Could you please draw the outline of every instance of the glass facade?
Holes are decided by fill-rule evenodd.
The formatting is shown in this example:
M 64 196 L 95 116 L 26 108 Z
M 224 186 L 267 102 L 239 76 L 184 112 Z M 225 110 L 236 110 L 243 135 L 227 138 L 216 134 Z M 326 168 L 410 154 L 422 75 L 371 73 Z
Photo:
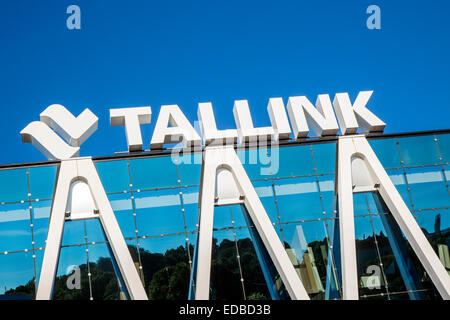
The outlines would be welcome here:
M 174 157 L 170 155 L 129 157 L 94 160 L 98 172 L 135 265 L 150 299 L 187 299 L 195 284 L 191 279 L 198 232 L 198 204 L 201 176 L 201 153 Z M 275 152 L 267 149 L 238 150 L 238 154 L 267 213 L 295 269 L 311 299 L 340 299 L 342 292 L 340 284 L 339 219 L 335 191 L 336 141 L 280 145 L 276 163 L 250 160 Z M 0 298 L 31 299 L 35 298 L 43 258 L 58 165 L 42 163 L 37 165 L 0 169 Z M 450 134 L 423 134 L 410 136 L 368 138 L 370 144 L 445 267 L 450 274 L 450 191 L 448 183 L 450 176 Z M 439 295 L 377 192 L 354 193 L 354 206 L 359 292 L 361 299 L 439 299 Z M 210 299 L 287 299 L 288 295 L 280 278 L 264 247 L 246 210 L 240 205 L 215 207 L 214 217 Z M 104 300 L 129 298 L 106 237 L 98 219 L 66 221 L 54 290 L 54 299 L 87 299 Z M 72 287 L 71 276 L 77 273 L 81 276 L 79 286 Z

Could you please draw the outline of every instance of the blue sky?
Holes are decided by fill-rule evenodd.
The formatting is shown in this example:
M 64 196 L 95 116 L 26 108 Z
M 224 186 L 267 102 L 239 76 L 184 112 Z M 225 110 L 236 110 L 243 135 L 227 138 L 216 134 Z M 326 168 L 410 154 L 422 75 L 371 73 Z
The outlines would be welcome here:
M 28 123 L 39 119 L 39 115 L 48 105 L 56 103 L 64 105 L 76 116 L 88 106 L 99 118 L 99 129 L 81 147 L 81 156 L 109 155 L 126 150 L 126 141 L 123 127 L 109 127 L 109 108 L 151 105 L 153 111 L 152 124 L 142 127 L 144 148 L 148 148 L 160 106 L 166 104 L 178 104 L 193 123 L 197 119 L 197 103 L 212 101 L 220 129 L 235 127 L 232 109 L 234 100 L 248 99 L 256 126 L 270 124 L 266 108 L 269 97 L 282 97 L 286 103 L 288 96 L 305 95 L 314 102 L 318 94 L 325 93 L 349 92 L 353 100 L 361 90 L 375 90 L 368 107 L 387 123 L 386 132 L 399 132 L 450 128 L 449 116 L 450 86 L 450 44 L 448 16 L 450 5 L 448 1 L 202 1 L 143 1 L 70 0 L 21 1 L 0 0 L 0 106 L 2 114 L 0 118 L 1 164 L 46 160 L 31 144 L 22 144 L 19 133 Z M 66 26 L 66 7 L 76 3 L 81 9 L 81 30 L 68 30 Z M 376 3 L 381 9 L 381 30 L 366 29 L 366 7 Z

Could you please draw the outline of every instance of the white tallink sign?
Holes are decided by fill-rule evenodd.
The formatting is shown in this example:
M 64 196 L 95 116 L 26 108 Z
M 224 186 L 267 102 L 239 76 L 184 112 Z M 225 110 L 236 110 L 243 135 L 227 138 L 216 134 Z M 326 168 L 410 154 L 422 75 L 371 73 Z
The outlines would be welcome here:
M 281 98 L 270 98 L 267 107 L 267 112 L 271 125 L 264 127 L 254 127 L 248 100 L 238 100 L 234 102 L 233 112 L 236 128 L 220 130 L 217 126 L 211 102 L 199 103 L 197 111 L 200 130 L 197 131 L 178 105 L 163 105 L 160 110 L 150 144 L 152 150 L 163 149 L 165 145 L 181 143 L 183 147 L 195 147 L 217 144 L 224 145 L 237 143 L 241 145 L 254 142 L 267 142 L 276 143 L 280 141 L 290 139 L 293 134 L 293 139 L 305 139 L 311 130 L 318 136 L 332 136 L 337 134 L 340 129 L 342 135 L 355 134 L 359 128 L 366 133 L 383 132 L 386 124 L 366 107 L 373 91 L 360 91 L 353 104 L 347 93 L 337 93 L 332 101 L 328 94 L 319 94 L 314 106 L 306 96 L 289 97 L 286 106 Z M 50 106 L 41 113 L 40 120 L 32 122 L 21 131 L 22 141 L 33 144 L 49 159 L 66 159 L 78 157 L 81 144 L 95 132 L 98 126 L 98 119 L 89 109 L 85 109 L 79 116 L 75 118 L 63 105 L 55 104 Z M 129 151 L 141 151 L 143 145 L 140 125 L 151 123 L 152 111 L 150 106 L 142 107 L 110 109 L 110 126 L 124 126 Z

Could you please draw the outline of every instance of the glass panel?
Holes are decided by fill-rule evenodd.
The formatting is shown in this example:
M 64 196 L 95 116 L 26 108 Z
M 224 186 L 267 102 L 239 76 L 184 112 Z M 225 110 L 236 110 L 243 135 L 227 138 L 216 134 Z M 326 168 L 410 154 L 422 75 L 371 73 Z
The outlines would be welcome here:
M 29 168 L 29 177 L 30 187 L 31 199 L 52 199 L 56 180 L 56 173 L 59 166 L 53 166 L 33 167 Z
M 270 175 L 277 175 L 279 171 L 280 167 L 279 156 L 279 147 L 269 148 L 265 147 L 261 147 L 257 149 L 256 148 L 241 150 L 237 150 L 237 154 L 247 174 L 251 180 L 258 179 L 263 179 L 270 178 Z
M 335 217 L 335 199 L 334 201 L 335 186 L 334 175 L 326 175 L 322 176 L 319 176 L 319 181 L 320 193 L 322 197 L 323 204 L 325 211 L 325 216 L 328 218 Z
M 275 190 L 277 197 L 278 205 L 280 216 L 282 222 L 287 222 L 305 220 L 312 220 L 325 218 L 318 190 L 318 185 L 315 177 L 302 177 L 304 178 L 283 179 L 275 180 Z
M 423 209 L 449 207 L 450 205 L 450 197 L 445 184 L 443 173 L 438 165 L 437 167 L 413 168 L 407 169 L 407 178 L 411 193 L 413 203 L 415 209 Z
M 177 157 L 178 163 L 177 162 L 179 177 L 180 175 L 180 182 L 182 186 L 191 185 L 200 185 L 201 170 L 202 160 L 202 153 L 197 153 L 195 154 L 187 154 Z
M 91 296 L 90 291 L 90 283 L 88 274 L 88 270 L 86 246 L 82 245 L 83 246 L 77 246 L 63 247 L 61 248 L 57 274 L 54 285 L 54 295 L 53 299 L 58 300 L 89 300 Z
M 64 229 L 62 239 L 62 246 L 85 244 L 86 240 L 85 237 L 86 233 L 85 228 L 85 221 L 83 220 L 75 220 L 73 221 L 66 221 L 64 225 Z
M 32 243 L 30 213 L 28 204 L 8 204 L 0 206 L 0 252 L 9 251 L 17 251 L 32 248 Z
M 439 157 L 437 148 L 436 143 L 434 140 L 434 135 L 429 135 L 427 136 L 421 136 L 402 138 L 398 138 L 401 153 L 403 161 L 405 166 L 427 165 L 432 164 L 439 164 Z
M 241 281 L 241 275 L 235 238 L 232 229 L 213 232 L 212 260 L 211 265 L 211 275 L 210 298 L 213 300 L 244 299 L 243 289 Z
M 128 164 L 127 160 L 117 160 L 115 161 L 110 161 L 96 162 L 95 165 L 104 188 L 106 193 L 130 191 L 130 180 L 129 175 Z
M 264 180 L 262 181 L 253 181 L 252 183 L 258 196 L 260 199 L 262 204 L 272 223 L 279 223 L 279 219 L 275 201 L 275 198 L 273 193 L 272 180 Z
M 184 216 L 187 229 L 188 232 L 195 231 L 197 230 L 198 207 L 199 191 L 199 187 L 191 187 L 187 188 L 182 188 L 182 195 L 184 212 Z
M 133 186 L 133 190 L 138 190 L 167 187 L 178 186 L 178 181 L 177 170 L 175 164 L 170 156 L 163 157 L 156 157 L 130 160 L 130 165 L 131 179 Z
M 296 224 L 286 224 L 283 228 L 283 233 L 285 241 L 285 249 L 295 269 L 311 299 L 325 299 L 325 291 L 328 277 L 328 281 L 332 280 L 331 274 L 327 275 L 328 255 L 328 240 L 325 226 L 323 222 L 313 221 Z
M 390 178 L 397 190 L 400 194 L 403 200 L 410 210 L 412 210 L 411 201 L 411 199 L 407 188 L 405 176 L 402 169 L 392 169 L 390 170 L 386 170 Z
M 450 275 L 450 256 L 449 252 L 450 242 L 450 209 L 440 209 L 442 210 L 431 211 L 417 212 L 417 221 L 424 232 L 430 243 L 444 266 Z
M 255 244 L 253 241 L 248 228 L 235 229 L 239 257 L 242 273 L 243 285 L 244 283 L 245 296 L 247 300 L 269 300 L 271 297 L 269 292 L 267 286 L 255 248 Z
M 369 216 L 362 216 L 358 217 L 355 217 L 355 228 L 356 250 L 359 287 L 359 294 L 362 299 L 366 295 L 383 294 L 387 293 L 385 286 L 385 282 L 382 273 L 379 256 L 377 252 L 372 224 Z
M 144 239 L 139 239 L 140 247 L 139 252 L 144 274 L 145 287 L 151 300 L 186 300 L 188 296 L 189 287 L 190 269 L 185 236 L 183 235 L 172 236 L 156 237 Z
M 318 144 L 313 144 L 312 146 L 314 158 L 314 161 L 318 174 L 329 174 L 335 172 L 336 162 L 336 143 L 322 143 Z
M 450 134 L 439 134 L 441 135 L 436 135 L 436 136 L 438 143 L 440 153 L 442 158 L 442 162 L 446 163 L 450 163 Z
M 115 194 L 107 195 L 122 233 L 125 238 L 136 237 L 136 225 L 133 213 L 131 193 L 123 193 L 119 194 Z
M 111 250 L 110 249 L 108 244 L 102 243 L 103 244 L 88 245 L 89 253 L 89 270 L 91 274 L 91 278 L 92 296 L 94 300 L 125 300 L 127 297 L 126 289 L 116 264 Z
M 226 228 L 231 228 L 232 226 L 231 206 L 215 206 L 214 209 L 214 215 L 213 228 L 214 230 Z
M 390 139 L 378 139 L 368 140 L 370 145 L 374 151 L 377 157 L 382 164 L 384 168 L 396 168 L 401 167 L 401 161 L 398 147 L 395 138 Z
M 9 169 L 5 170 L 0 170 L 0 203 L 7 202 L 11 202 L 24 201 L 28 200 L 28 190 L 27 173 L 27 169 Z
M 47 200 L 41 201 L 41 200 L 36 202 L 32 202 L 32 207 L 33 229 L 33 235 L 35 244 L 35 248 L 41 248 L 45 247 L 45 240 L 47 239 L 47 235 L 50 215 L 52 203 L 51 200 Z
M 307 145 L 303 146 L 292 146 L 280 147 L 279 158 L 280 162 L 278 174 L 274 174 L 274 177 L 284 177 L 306 175 L 315 174 L 314 165 L 310 149 L 310 146 Z
M 4 254 L 0 254 L 0 300 L 6 299 L 23 300 L 31 300 L 35 295 L 34 274 L 34 270 L 32 252 L 24 252 Z
M 141 236 L 145 236 L 169 234 L 185 232 L 183 214 L 180 201 L 179 188 L 174 189 L 167 189 L 155 191 L 147 191 L 136 193 L 135 194 L 136 221 L 138 229 L 138 234 Z

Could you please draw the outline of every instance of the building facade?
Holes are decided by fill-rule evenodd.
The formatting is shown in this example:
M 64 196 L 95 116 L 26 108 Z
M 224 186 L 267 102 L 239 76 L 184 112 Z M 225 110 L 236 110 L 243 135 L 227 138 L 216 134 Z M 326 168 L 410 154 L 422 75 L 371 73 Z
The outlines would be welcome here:
M 55 260 L 55 275 L 45 269 L 44 256 L 54 202 L 62 161 L 2 166 L 0 173 L 0 299 L 36 299 L 40 281 L 50 283 L 52 299 L 134 299 L 127 277 L 118 259 L 118 249 L 107 240 L 114 236 L 97 216 L 74 218 L 78 203 L 70 203 L 72 193 L 83 194 L 83 181 L 79 187 L 71 186 L 65 217 L 59 254 Z M 201 220 L 201 192 L 205 168 L 205 149 L 193 153 L 153 152 L 112 156 L 92 159 L 135 269 L 148 299 L 193 299 L 201 297 L 196 287 L 204 272 L 197 273 L 202 263 L 199 235 Z M 340 136 L 285 142 L 275 147 L 237 148 L 236 152 L 269 219 L 296 275 L 310 299 L 345 299 L 345 263 L 343 259 L 337 176 Z M 450 130 L 392 135 L 367 135 L 367 141 L 445 269 L 450 275 L 450 188 Z M 356 294 L 358 299 L 440 299 L 445 298 L 423 263 L 384 199 L 376 189 L 363 189 L 353 192 Z M 220 300 L 237 299 L 289 299 L 293 297 L 292 291 L 279 273 L 281 268 L 268 247 L 258 225 L 243 202 L 220 202 L 216 183 L 213 221 L 209 280 L 207 298 Z M 354 189 L 359 187 L 356 181 L 364 175 L 361 170 L 358 176 L 351 176 Z

